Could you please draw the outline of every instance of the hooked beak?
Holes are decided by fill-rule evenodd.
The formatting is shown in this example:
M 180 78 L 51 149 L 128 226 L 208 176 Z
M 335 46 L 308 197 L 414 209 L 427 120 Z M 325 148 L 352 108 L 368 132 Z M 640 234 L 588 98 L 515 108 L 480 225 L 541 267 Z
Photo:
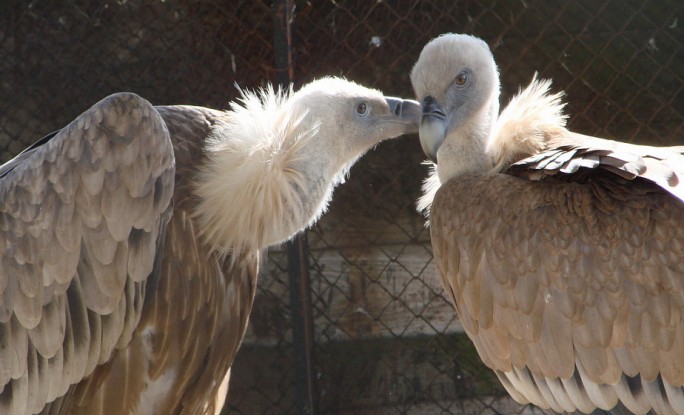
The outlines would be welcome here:
M 428 95 L 422 100 L 422 117 L 419 129 L 419 137 L 422 148 L 427 157 L 436 164 L 437 162 L 437 151 L 445 139 L 447 127 L 447 118 L 443 109 L 432 96 Z
M 391 112 L 397 117 L 399 122 L 406 125 L 406 129 L 403 134 L 417 133 L 420 130 L 418 126 L 421 118 L 422 112 L 421 106 L 417 101 L 392 97 L 384 97 L 389 107 Z

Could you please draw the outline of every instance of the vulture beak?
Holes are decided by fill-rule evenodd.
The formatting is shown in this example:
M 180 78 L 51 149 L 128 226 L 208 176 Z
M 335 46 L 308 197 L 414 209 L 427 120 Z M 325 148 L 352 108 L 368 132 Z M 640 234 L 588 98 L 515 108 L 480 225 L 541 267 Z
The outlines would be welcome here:
M 432 96 L 428 95 L 422 100 L 422 117 L 419 129 L 419 136 L 422 148 L 427 157 L 436 164 L 437 162 L 437 151 L 445 139 L 447 127 L 447 118 L 443 109 Z
M 417 101 L 392 97 L 384 97 L 392 113 L 398 118 L 400 122 L 409 126 L 405 132 L 405 134 L 418 133 L 418 123 L 420 122 L 422 111 L 421 106 Z

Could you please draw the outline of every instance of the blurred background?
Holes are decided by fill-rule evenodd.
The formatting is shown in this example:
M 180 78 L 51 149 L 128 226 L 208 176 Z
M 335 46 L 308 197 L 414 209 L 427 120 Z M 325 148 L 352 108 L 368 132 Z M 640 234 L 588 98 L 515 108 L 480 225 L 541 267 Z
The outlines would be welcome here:
M 554 90 L 565 90 L 571 130 L 636 143 L 684 145 L 684 3 L 680 0 L 427 0 L 273 0 L 177 0 L 43 1 L 4 0 L 0 6 L 0 164 L 44 135 L 65 125 L 95 102 L 115 91 L 134 91 L 155 104 L 192 104 L 224 109 L 237 94 L 237 87 L 250 88 L 292 80 L 296 86 L 324 75 L 340 75 L 395 96 L 412 97 L 408 74 L 425 43 L 443 32 L 472 33 L 490 43 L 502 76 L 502 104 L 536 73 L 554 80 Z M 492 373 L 483 367 L 443 292 L 432 260 L 429 233 L 414 206 L 427 168 L 416 136 L 409 136 L 379 145 L 352 168 L 349 180 L 337 189 L 328 213 L 290 249 L 272 249 L 264 263 L 248 333 L 234 365 L 225 414 L 512 414 L 537 412 L 534 408 L 519 406 L 507 396 Z

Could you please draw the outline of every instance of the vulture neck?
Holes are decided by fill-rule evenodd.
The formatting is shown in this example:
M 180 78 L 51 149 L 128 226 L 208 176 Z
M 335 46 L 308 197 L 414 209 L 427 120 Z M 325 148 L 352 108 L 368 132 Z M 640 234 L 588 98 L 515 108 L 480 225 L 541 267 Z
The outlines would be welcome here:
M 442 184 L 453 178 L 466 174 L 478 173 L 490 171 L 494 165 L 494 161 L 487 151 L 487 141 L 491 133 L 492 127 L 498 115 L 498 99 L 489 100 L 488 104 L 478 110 L 456 129 L 447 136 L 444 143 L 440 149 L 438 155 L 437 173 Z
M 341 182 L 346 172 L 345 163 L 333 154 L 327 154 L 320 123 L 306 117 L 306 112 L 287 107 L 286 103 L 277 103 L 270 109 L 266 101 L 263 109 L 247 114 L 236 107 L 229 115 L 231 122 L 217 128 L 207 142 L 206 149 L 207 161 L 197 178 L 196 192 L 200 199 L 195 212 L 202 233 L 214 250 L 223 255 L 251 250 L 260 250 L 285 241 L 317 220 L 326 208 L 335 185 Z
M 505 171 L 512 163 L 535 154 L 548 148 L 550 144 L 567 133 L 565 126 L 567 117 L 563 112 L 562 93 L 550 94 L 549 90 L 551 85 L 550 80 L 538 80 L 535 76 L 530 84 L 511 99 L 509 103 L 499 115 L 499 93 L 497 87 L 486 105 L 470 116 L 466 122 L 445 139 L 446 150 L 440 149 L 437 171 L 441 184 L 462 174 L 479 173 L 496 173 Z
M 423 184 L 423 194 L 418 203 L 418 210 L 429 215 L 429 210 L 435 195 L 443 183 L 461 175 L 476 173 L 497 173 L 505 171 L 512 163 L 544 150 L 556 140 L 568 133 L 565 127 L 567 117 L 563 112 L 562 92 L 549 94 L 551 82 L 547 80 L 538 80 L 535 76 L 529 86 L 513 97 L 508 105 L 498 115 L 498 87 L 482 109 L 471 115 L 465 123 L 449 135 L 440 149 L 436 168 Z

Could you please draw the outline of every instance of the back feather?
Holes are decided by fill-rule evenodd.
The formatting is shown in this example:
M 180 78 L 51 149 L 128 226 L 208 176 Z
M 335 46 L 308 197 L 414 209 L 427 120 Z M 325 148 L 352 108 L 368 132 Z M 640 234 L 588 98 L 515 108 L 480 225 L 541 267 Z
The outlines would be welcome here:
M 567 117 L 562 111 L 565 105 L 562 101 L 563 93 L 550 94 L 549 90 L 551 85 L 551 80 L 538 80 L 536 73 L 529 86 L 519 92 L 503 110 L 492 128 L 486 151 L 492 157 L 493 164 L 492 172 L 502 172 L 513 162 L 529 156 L 545 149 L 550 140 L 567 132 L 565 128 Z

